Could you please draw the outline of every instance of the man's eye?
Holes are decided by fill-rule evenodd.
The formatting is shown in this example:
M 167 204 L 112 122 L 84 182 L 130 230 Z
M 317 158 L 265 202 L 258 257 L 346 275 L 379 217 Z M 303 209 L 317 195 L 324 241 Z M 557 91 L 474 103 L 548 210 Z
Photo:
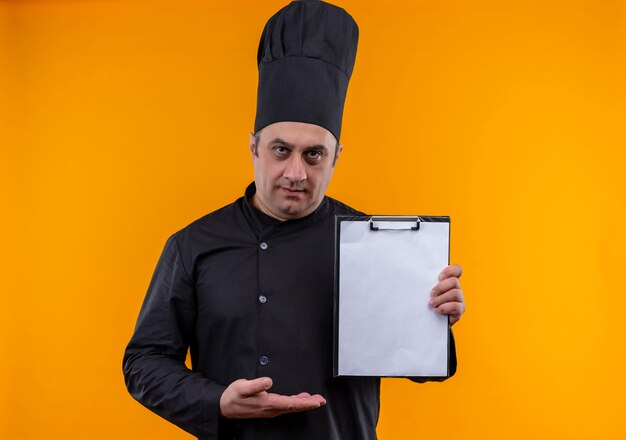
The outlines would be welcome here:
M 275 148 L 274 146 L 274 151 L 280 154 L 284 154 L 285 153 L 288 151 L 286 147 L 282 146 L 276 146 Z
M 316 150 L 307 152 L 309 158 L 314 160 L 318 160 L 322 157 L 322 153 L 319 151 L 314 151 Z

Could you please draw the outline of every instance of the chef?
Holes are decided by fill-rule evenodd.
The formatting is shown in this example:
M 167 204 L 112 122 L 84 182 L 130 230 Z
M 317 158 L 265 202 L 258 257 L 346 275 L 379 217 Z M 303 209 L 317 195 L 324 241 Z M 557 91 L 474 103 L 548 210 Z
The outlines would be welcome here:
M 333 377 L 333 285 L 335 216 L 362 214 L 325 194 L 342 150 L 340 139 L 344 102 L 356 55 L 359 27 L 344 9 L 321 1 L 293 1 L 269 19 L 262 34 L 257 57 L 259 72 L 256 121 L 248 144 L 254 167 L 254 179 L 240 199 L 199 219 L 169 237 L 153 275 L 131 339 L 124 354 L 123 369 L 127 387 L 132 396 L 155 413 L 201 439 L 375 440 L 379 410 L 380 379 L 375 377 Z M 465 305 L 459 281 L 461 267 L 454 265 L 442 269 L 439 282 L 433 289 L 431 304 L 434 312 L 449 316 L 453 325 L 464 313 Z M 452 343 L 451 374 L 457 369 Z M 192 369 L 184 364 L 189 349 Z

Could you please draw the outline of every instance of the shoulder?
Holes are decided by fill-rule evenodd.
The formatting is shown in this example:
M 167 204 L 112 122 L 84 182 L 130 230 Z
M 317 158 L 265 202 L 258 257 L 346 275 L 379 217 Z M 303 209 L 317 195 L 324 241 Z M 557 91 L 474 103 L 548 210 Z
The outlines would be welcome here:
M 366 215 L 366 214 L 353 208 L 342 202 L 338 200 L 334 199 L 330 197 L 327 197 L 330 209 L 331 214 L 338 215 Z
M 178 232 L 185 232 L 192 233 L 202 229 L 207 226 L 214 227 L 218 225 L 227 223 L 233 220 L 233 219 L 241 216 L 243 201 L 243 196 L 232 203 L 222 207 L 203 216 L 193 221 L 180 231 Z
M 197 250 L 204 248 L 210 244 L 216 244 L 221 242 L 228 238 L 233 239 L 243 236 L 248 229 L 246 221 L 243 214 L 243 196 L 232 203 L 207 214 L 193 221 L 183 228 L 171 235 L 170 240 L 175 240 L 182 251 L 190 251 Z

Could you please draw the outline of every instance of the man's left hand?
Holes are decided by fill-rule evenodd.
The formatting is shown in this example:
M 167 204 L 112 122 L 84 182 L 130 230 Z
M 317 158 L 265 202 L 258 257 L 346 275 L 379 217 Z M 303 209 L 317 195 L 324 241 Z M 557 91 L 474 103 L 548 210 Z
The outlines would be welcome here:
M 464 296 L 461 287 L 459 279 L 462 273 L 462 268 L 458 265 L 450 265 L 443 269 L 439 275 L 439 283 L 432 289 L 429 303 L 440 315 L 450 315 L 450 326 L 458 322 L 465 310 Z

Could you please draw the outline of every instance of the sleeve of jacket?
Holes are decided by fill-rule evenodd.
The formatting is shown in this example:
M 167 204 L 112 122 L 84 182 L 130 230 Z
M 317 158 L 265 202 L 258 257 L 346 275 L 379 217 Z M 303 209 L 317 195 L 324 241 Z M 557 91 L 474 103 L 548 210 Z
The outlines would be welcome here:
M 187 351 L 193 336 L 196 319 L 196 301 L 194 284 L 184 264 L 175 234 L 167 240 L 152 278 L 137 321 L 133 335 L 125 351 L 123 361 L 123 371 L 127 388 L 131 395 L 144 406 L 193 435 L 204 438 L 218 438 L 219 400 L 226 387 L 187 368 L 185 362 Z

